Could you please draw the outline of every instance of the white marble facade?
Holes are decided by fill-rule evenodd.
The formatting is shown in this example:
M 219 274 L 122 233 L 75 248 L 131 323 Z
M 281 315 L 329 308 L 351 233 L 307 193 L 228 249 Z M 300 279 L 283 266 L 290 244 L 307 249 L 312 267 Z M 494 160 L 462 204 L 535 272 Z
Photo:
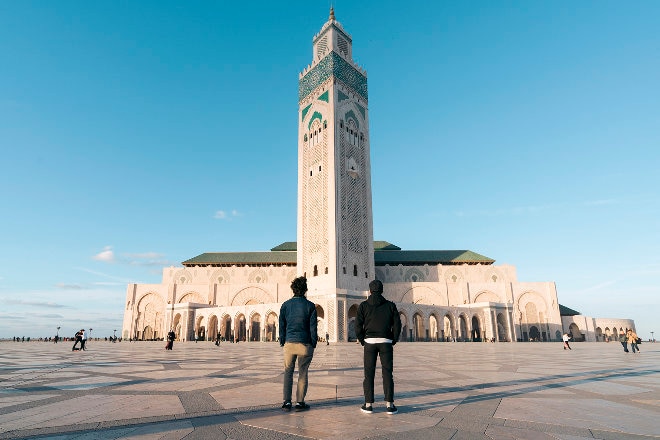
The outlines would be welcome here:
M 445 261 L 417 264 L 409 259 L 398 264 L 378 264 L 374 259 L 367 73 L 352 60 L 352 38 L 336 20 L 332 9 L 330 17 L 313 40 L 313 61 L 299 76 L 298 181 L 298 217 L 297 246 L 271 259 L 268 252 L 257 253 L 265 258 L 243 263 L 242 253 L 204 254 L 184 263 L 184 267 L 165 267 L 161 284 L 130 284 L 127 289 L 122 338 L 160 339 L 173 327 L 179 340 L 223 338 L 250 341 L 273 341 L 277 339 L 277 323 L 281 303 L 291 297 L 290 283 L 297 275 L 307 275 L 309 288 L 308 298 L 317 304 L 320 335 L 334 341 L 347 341 L 356 338 L 353 325 L 358 304 L 366 298 L 368 282 L 376 277 L 384 283 L 384 296 L 397 303 L 404 326 L 400 339 L 416 341 L 558 341 L 563 332 L 573 332 L 574 339 L 601 340 L 614 329 L 635 328 L 631 320 L 602 320 L 580 316 L 561 316 L 554 282 L 519 282 L 513 265 L 496 266 L 489 258 L 481 256 L 467 262 Z M 207 262 L 201 257 L 211 255 Z

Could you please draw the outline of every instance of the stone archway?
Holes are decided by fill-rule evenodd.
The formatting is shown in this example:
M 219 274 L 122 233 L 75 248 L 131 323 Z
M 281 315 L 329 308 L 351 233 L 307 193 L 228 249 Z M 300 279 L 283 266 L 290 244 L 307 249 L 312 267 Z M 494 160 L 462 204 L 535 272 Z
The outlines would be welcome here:
M 420 312 L 416 312 L 413 316 L 413 341 L 426 341 L 426 336 L 425 331 L 424 320 Z
M 477 315 L 473 315 L 471 320 L 472 322 L 471 338 L 473 342 L 478 342 L 482 340 L 481 329 L 479 319 Z
M 218 319 L 216 315 L 212 315 L 209 320 L 208 326 L 207 339 L 208 340 L 216 340 L 220 338 L 220 334 L 218 326 Z
M 261 337 L 260 338 L 261 332 L 261 316 L 257 313 L 253 313 L 250 319 L 250 325 L 249 340 L 254 342 L 255 341 L 260 341 Z
M 455 329 L 453 316 L 449 312 L 443 316 L 443 341 L 450 342 L 455 340 Z
M 438 319 L 434 313 L 432 313 L 429 318 L 429 336 L 432 341 L 438 341 L 439 337 Z
M 580 342 L 584 341 L 584 336 L 581 332 L 577 324 L 575 323 L 571 323 L 569 327 L 569 332 L 571 335 L 572 339 L 576 342 Z
M 509 335 L 507 329 L 507 323 L 504 314 L 500 312 L 497 315 L 496 323 L 497 321 L 497 331 L 498 335 L 497 340 L 500 342 L 510 342 Z
M 355 327 L 355 321 L 357 314 L 358 304 L 352 304 L 349 309 L 347 318 L 348 320 L 348 342 L 356 341 L 357 339 Z
M 266 321 L 266 341 L 273 342 L 278 340 L 277 328 L 278 318 L 275 313 L 271 311 L 267 314 Z
M 232 327 L 232 320 L 230 316 L 228 315 L 224 315 L 221 322 L 221 330 L 220 328 L 221 338 L 222 338 L 227 341 L 232 341 L 232 334 L 233 336 Z
M 235 322 L 234 337 L 236 342 L 242 341 L 246 341 L 246 335 L 247 331 L 246 324 L 246 319 L 243 314 L 239 314 L 236 318 Z
M 401 332 L 399 336 L 399 341 L 408 341 L 408 320 L 406 314 L 402 312 L 400 312 L 401 328 Z M 394 336 L 397 337 L 397 335 Z
M 534 341 L 536 342 L 540 341 L 541 335 L 539 329 L 535 326 L 531 326 L 529 329 L 529 335 L 530 341 Z
M 458 340 L 464 342 L 468 340 L 469 340 L 469 334 L 468 327 L 467 318 L 464 314 L 460 314 L 462 315 L 459 315 L 459 326 L 460 334 Z
M 326 339 L 326 335 L 328 331 L 326 322 L 325 318 L 325 314 L 324 310 L 322 306 L 316 303 L 317 321 L 317 329 L 318 337 L 324 340 Z M 349 330 L 350 332 L 350 327 Z

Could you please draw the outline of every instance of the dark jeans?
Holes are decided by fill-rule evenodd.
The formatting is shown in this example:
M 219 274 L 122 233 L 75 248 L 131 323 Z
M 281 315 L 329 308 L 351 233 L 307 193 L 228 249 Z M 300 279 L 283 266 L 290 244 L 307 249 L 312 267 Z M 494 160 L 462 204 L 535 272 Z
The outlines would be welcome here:
M 627 345 L 628 344 L 627 341 L 622 341 L 621 343 L 623 347 L 624 352 L 629 352 Z
M 380 343 L 374 344 L 364 343 L 364 375 L 363 386 L 365 403 L 374 403 L 374 381 L 377 357 L 380 356 L 384 395 L 385 402 L 394 402 L 393 361 L 393 347 L 391 343 Z

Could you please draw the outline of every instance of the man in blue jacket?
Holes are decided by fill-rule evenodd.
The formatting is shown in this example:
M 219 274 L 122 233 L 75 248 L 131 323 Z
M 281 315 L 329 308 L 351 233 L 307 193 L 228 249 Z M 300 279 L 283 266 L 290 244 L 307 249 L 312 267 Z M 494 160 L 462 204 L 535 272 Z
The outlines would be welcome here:
M 386 413 L 395 415 L 398 411 L 394 403 L 393 356 L 393 347 L 398 340 L 401 329 L 401 321 L 396 305 L 382 296 L 383 288 L 382 281 L 374 280 L 369 284 L 370 296 L 359 305 L 356 318 L 356 335 L 364 349 L 364 374 L 363 387 L 365 403 L 361 408 L 362 412 L 369 414 L 373 413 L 374 391 L 374 381 L 377 357 L 380 356 L 385 401 L 387 406 Z
M 295 411 L 304 411 L 310 408 L 305 402 L 305 398 L 308 386 L 308 369 L 313 357 L 314 349 L 317 343 L 317 314 L 315 304 L 305 298 L 307 290 L 307 279 L 303 276 L 293 280 L 291 287 L 294 296 L 282 304 L 279 317 L 279 338 L 280 346 L 284 347 L 284 362 L 283 403 L 282 410 L 290 411 L 292 407 L 291 403 L 293 380 L 293 376 L 296 360 L 298 360 L 298 369 L 299 375 L 297 387 Z

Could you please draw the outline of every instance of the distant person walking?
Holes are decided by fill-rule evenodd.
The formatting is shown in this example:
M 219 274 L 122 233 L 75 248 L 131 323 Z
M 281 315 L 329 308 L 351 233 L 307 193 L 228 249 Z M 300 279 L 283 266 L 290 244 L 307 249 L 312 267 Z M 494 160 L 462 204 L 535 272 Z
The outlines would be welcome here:
M 296 360 L 298 361 L 298 376 L 295 411 L 304 411 L 310 408 L 305 402 L 308 385 L 308 371 L 318 339 L 317 328 L 317 314 L 315 304 L 305 298 L 307 290 L 307 279 L 303 276 L 293 280 L 291 287 L 294 296 L 281 305 L 279 320 L 279 338 L 280 346 L 283 347 L 284 363 L 283 402 L 282 411 L 290 411 L 292 407 L 291 400 L 292 396 L 293 376 Z
M 174 332 L 171 328 L 167 335 L 167 339 L 166 350 L 172 350 L 173 348 L 173 343 L 176 337 L 175 333 Z
M 398 340 L 401 330 L 401 321 L 396 305 L 383 297 L 383 286 L 381 281 L 375 280 L 369 283 L 370 296 L 359 305 L 356 318 L 356 335 L 360 343 L 364 348 L 363 356 L 364 370 L 363 388 L 365 403 L 361 406 L 361 411 L 369 414 L 373 413 L 374 393 L 374 381 L 377 357 L 380 357 L 384 396 L 387 408 L 387 414 L 395 414 L 399 411 L 394 404 L 393 357 L 393 347 Z
M 86 350 L 87 335 L 85 329 L 81 329 L 80 331 L 81 335 L 81 350 Z
M 82 340 L 81 331 L 78 331 L 74 336 L 74 344 L 72 348 L 72 352 L 80 349 L 76 348 L 78 343 L 80 343 L 82 347 Z
M 628 346 L 628 339 L 625 333 L 624 333 L 622 329 L 619 335 L 619 341 L 621 344 L 623 348 L 623 351 L 627 353 L 629 352 Z
M 562 338 L 564 345 L 563 347 L 565 351 L 567 349 L 572 350 L 569 344 L 570 337 L 568 333 L 564 333 L 562 337 Z
M 628 342 L 630 345 L 631 349 L 633 353 L 638 352 L 640 351 L 638 345 L 638 336 L 635 332 L 630 329 L 627 333 Z

